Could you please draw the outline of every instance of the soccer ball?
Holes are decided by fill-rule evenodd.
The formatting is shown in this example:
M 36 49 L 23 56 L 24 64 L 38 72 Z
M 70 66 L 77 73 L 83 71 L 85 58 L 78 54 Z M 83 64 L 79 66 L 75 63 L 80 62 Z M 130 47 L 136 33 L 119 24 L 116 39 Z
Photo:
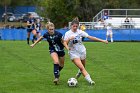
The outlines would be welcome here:
M 69 87 L 76 87 L 78 83 L 77 79 L 73 78 L 68 79 L 68 83 L 67 81 Z

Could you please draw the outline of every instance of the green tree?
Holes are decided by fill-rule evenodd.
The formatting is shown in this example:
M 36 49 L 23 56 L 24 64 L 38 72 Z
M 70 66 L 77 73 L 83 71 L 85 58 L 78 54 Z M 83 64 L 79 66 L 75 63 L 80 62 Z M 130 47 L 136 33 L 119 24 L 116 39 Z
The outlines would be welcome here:
M 7 13 L 7 9 L 8 5 L 10 5 L 11 4 L 11 0 L 0 0 L 0 5 L 4 7 L 5 11 L 5 13 Z M 5 19 L 4 23 L 6 24 L 7 20 L 7 15 L 5 15 L 4 19 L 5 17 L 4 21 Z
M 0 5 L 6 8 L 5 9 L 6 11 L 7 6 L 28 6 L 32 5 L 37 7 L 37 12 L 43 16 L 47 18 L 51 19 L 51 21 L 55 23 L 57 27 L 61 27 L 67 24 L 68 24 L 68 22 L 73 20 L 74 17 L 78 17 L 80 20 L 81 21 L 92 21 L 92 19 L 97 13 L 103 9 L 123 9 L 136 8 L 140 8 L 140 0 L 17 0 L 0 0 Z M 123 13 L 122 11 L 121 13 Z
M 70 18 L 71 20 L 71 13 L 69 12 L 72 12 L 68 10 L 69 4 L 68 7 L 66 3 L 70 0 L 41 0 L 44 1 L 39 4 L 43 7 L 44 12 L 43 10 L 43 12 L 45 17 L 50 19 L 51 21 L 55 23 L 57 27 L 61 27 L 66 25 L 68 22 Z
M 38 5 L 39 1 L 42 1 L 40 0 L 11 0 L 11 6 L 34 6 Z

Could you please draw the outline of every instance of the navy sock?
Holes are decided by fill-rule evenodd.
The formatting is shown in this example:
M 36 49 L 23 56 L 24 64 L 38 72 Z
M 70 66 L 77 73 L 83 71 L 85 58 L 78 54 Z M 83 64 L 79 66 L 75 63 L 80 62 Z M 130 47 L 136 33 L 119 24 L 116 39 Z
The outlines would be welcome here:
M 59 64 L 54 64 L 54 74 L 55 78 L 59 78 Z
M 63 68 L 64 67 L 59 66 L 59 70 L 60 72 Z
M 34 35 L 32 40 L 33 44 L 35 40 L 37 40 L 36 36 Z
M 37 40 L 37 37 L 36 36 L 32 37 L 35 39 L 33 40 Z
M 29 44 L 29 38 L 27 38 L 27 44 Z

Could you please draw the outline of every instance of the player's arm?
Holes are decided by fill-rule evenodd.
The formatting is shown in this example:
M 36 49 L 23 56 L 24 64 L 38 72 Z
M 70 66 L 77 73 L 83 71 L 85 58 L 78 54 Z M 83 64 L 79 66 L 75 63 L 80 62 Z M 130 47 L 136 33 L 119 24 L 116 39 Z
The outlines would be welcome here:
M 67 40 L 63 40 L 63 44 L 66 49 L 69 50 L 68 43 L 68 41 Z
M 65 39 L 63 44 L 67 50 L 71 50 L 70 49 L 68 46 L 68 42 L 69 44 L 70 40 L 72 40 L 76 37 L 72 36 L 69 38 L 66 39 L 66 41 Z
M 44 38 L 42 35 L 36 42 L 35 40 L 35 43 L 30 45 L 32 48 Z
M 37 25 L 34 23 L 33 25 L 36 30 L 37 30 Z
M 93 40 L 101 42 L 108 44 L 108 41 L 106 40 L 102 40 L 102 39 L 91 36 L 86 37 L 89 38 L 89 39 L 95 41 Z
M 32 24 L 31 25 L 29 21 L 27 21 L 27 26 L 31 26 Z

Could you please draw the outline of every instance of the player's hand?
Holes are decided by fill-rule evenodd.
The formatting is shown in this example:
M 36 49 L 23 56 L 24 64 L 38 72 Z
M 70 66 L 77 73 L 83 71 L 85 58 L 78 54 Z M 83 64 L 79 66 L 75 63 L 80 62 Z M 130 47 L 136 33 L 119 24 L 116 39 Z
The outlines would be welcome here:
M 68 52 L 69 55 L 71 49 L 69 47 Z
M 31 44 L 30 47 L 33 48 L 34 46 L 34 44 Z
M 104 43 L 108 44 L 108 41 L 106 40 L 104 40 Z
M 76 37 L 74 36 L 72 36 L 68 39 L 71 40 L 72 40 Z
M 68 51 L 71 50 L 69 47 L 66 48 Z
M 68 50 L 71 50 L 71 48 L 68 48 Z

